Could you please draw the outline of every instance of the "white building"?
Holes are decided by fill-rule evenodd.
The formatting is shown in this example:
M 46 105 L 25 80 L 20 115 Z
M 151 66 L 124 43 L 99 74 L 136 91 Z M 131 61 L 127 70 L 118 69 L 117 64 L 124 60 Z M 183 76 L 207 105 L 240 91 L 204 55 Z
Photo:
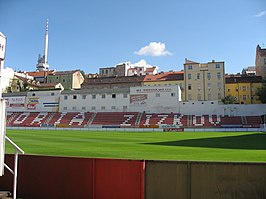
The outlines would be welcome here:
M 40 91 L 34 91 L 15 93 L 7 93 L 2 96 L 8 101 L 7 112 L 33 112 L 42 112 L 46 113 L 51 112 L 135 112 L 158 113 L 179 113 L 185 115 L 218 115 L 241 116 L 256 116 L 266 114 L 266 104 L 250 104 L 246 105 L 234 104 L 226 105 L 218 103 L 218 100 L 208 101 L 181 101 L 181 93 L 178 85 L 170 85 L 168 86 L 139 86 L 128 88 L 98 89 L 89 89 L 61 91 L 60 90 Z
M 144 112 L 142 111 L 151 112 L 178 112 L 178 105 L 181 100 L 181 94 L 180 89 L 178 85 L 173 85 L 169 86 L 159 86 L 154 87 L 150 86 L 144 87 L 135 87 L 127 88 L 107 89 L 88 90 L 70 91 L 63 91 L 60 100 L 60 112 L 84 112 L 88 111 L 95 112 Z

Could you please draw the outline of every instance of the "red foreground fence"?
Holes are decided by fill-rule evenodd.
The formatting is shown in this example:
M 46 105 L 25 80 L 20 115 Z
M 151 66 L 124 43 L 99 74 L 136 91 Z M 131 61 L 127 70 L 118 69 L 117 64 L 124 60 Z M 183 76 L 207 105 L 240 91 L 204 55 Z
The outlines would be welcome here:
M 144 199 L 144 161 L 119 160 L 86 158 L 64 157 L 36 156 L 26 155 L 21 155 L 19 158 L 18 183 L 18 197 L 25 199 L 62 199 L 75 198 L 84 199 L 82 198 L 95 199 Z M 13 176 L 5 169 L 5 175 L 0 178 L 0 190 L 12 190 L 12 183 Z M 13 159 L 13 155 L 6 155 L 6 161 L 8 165 L 12 165 Z

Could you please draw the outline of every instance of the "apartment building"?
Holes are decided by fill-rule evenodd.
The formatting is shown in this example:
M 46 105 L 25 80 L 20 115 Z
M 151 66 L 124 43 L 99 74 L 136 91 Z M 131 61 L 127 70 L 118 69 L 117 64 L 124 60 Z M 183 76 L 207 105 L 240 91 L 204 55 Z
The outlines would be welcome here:
M 258 45 L 257 44 L 256 53 L 256 61 L 255 59 L 256 74 L 257 76 L 261 76 L 266 77 L 266 48 L 262 48 Z
M 74 89 L 79 89 L 81 88 L 81 84 L 84 82 L 84 78 L 80 70 L 74 70 L 72 71 L 57 71 L 52 74 L 49 74 L 47 77 L 47 83 L 61 83 L 65 90 Z
M 232 95 L 231 96 L 235 97 L 236 103 L 241 104 L 258 104 L 262 102 L 258 99 L 257 92 L 260 87 L 262 87 L 262 77 L 260 76 L 236 76 L 232 75 L 230 76 L 226 76 L 225 78 L 226 82 L 225 86 L 226 90 L 226 96 Z
M 181 98 L 183 102 L 184 100 L 184 72 L 182 71 L 170 71 L 168 72 L 161 72 L 155 75 L 146 75 L 143 81 L 143 86 L 165 86 L 174 85 L 178 85 L 181 90 Z
M 224 73 L 225 69 L 224 66 L 224 62 L 216 62 L 214 59 L 212 62 L 204 63 L 199 63 L 186 59 L 184 65 L 184 72 L 185 94 L 185 101 L 197 101 L 216 100 L 220 101 L 224 98 L 225 94 L 225 82 Z

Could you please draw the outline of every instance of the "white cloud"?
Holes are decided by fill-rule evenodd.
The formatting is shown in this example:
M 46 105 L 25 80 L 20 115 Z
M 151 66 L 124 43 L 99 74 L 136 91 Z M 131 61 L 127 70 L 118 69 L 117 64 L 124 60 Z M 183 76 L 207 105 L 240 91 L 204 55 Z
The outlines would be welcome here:
M 165 44 L 160 42 L 151 42 L 150 44 L 146 46 L 141 48 L 139 51 L 138 51 L 134 53 L 140 55 L 153 56 L 163 56 L 172 55 L 172 53 L 170 53 L 170 52 L 166 50 Z
M 138 62 L 131 65 L 138 66 L 143 67 L 141 66 L 151 67 L 151 65 L 147 64 L 147 62 L 143 59 L 142 59 Z
M 261 17 L 265 15 L 266 13 L 265 9 L 264 11 L 262 11 L 256 14 L 255 17 Z

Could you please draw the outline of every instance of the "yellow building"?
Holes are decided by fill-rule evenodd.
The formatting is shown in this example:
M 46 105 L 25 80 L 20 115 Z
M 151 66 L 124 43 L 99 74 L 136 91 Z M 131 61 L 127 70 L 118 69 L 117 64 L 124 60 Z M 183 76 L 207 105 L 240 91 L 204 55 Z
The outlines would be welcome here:
M 241 104 L 257 104 L 262 103 L 258 99 L 257 92 L 258 88 L 262 87 L 262 77 L 260 76 L 228 76 L 225 78 L 226 82 L 225 86 L 226 88 L 226 96 L 232 95 L 231 96 L 235 97 L 236 103 Z
M 142 86 L 158 86 L 175 85 L 179 85 L 181 90 L 181 96 L 182 102 L 184 99 L 184 86 L 185 88 L 184 81 L 184 72 L 182 71 L 172 71 L 168 72 L 163 72 L 153 75 L 146 75 L 143 81 Z
M 225 95 L 225 90 L 224 69 L 224 62 L 216 62 L 214 61 L 206 63 L 199 63 L 192 61 L 186 59 L 184 65 L 185 100 L 188 101 L 215 100 L 221 101 Z

